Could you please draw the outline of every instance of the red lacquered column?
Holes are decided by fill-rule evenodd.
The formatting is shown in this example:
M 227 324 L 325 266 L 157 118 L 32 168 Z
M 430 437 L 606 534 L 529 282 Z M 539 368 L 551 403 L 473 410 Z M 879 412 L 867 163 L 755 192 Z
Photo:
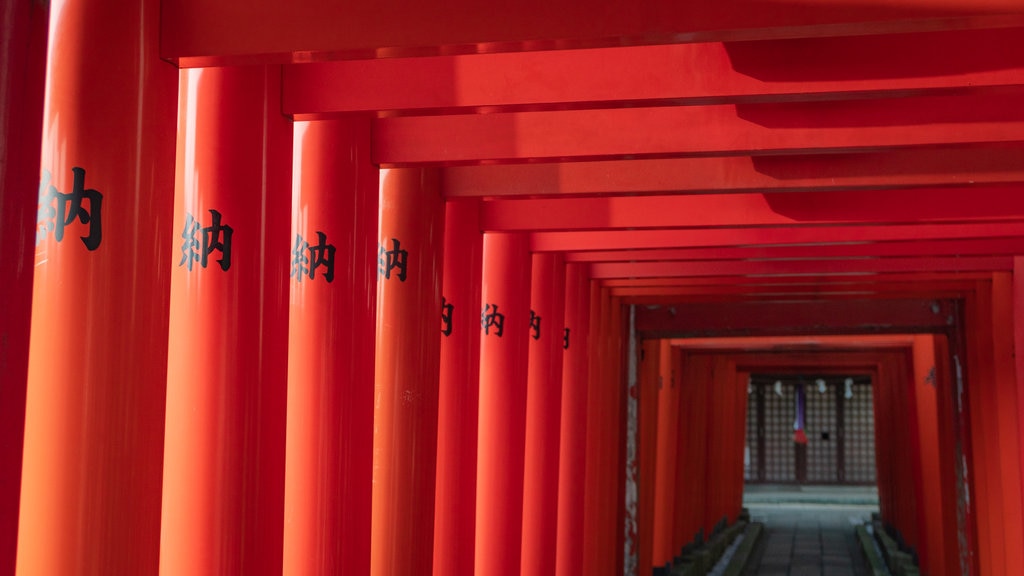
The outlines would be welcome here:
M 658 375 L 657 405 L 658 417 L 656 478 L 654 491 L 656 504 L 654 509 L 653 556 L 653 567 L 661 567 L 670 562 L 678 551 L 673 533 L 675 521 L 676 477 L 677 459 L 681 451 L 677 448 L 680 437 L 678 432 L 679 402 L 679 390 L 672 371 L 673 354 L 669 341 L 665 339 L 658 341 L 658 352 L 656 356 Z
M 570 263 L 566 265 L 566 291 L 565 328 L 563 332 L 563 346 L 562 409 L 560 441 L 556 571 L 559 576 L 573 576 L 581 573 L 583 561 L 584 483 L 586 459 L 587 400 L 589 376 L 590 304 L 591 296 L 590 283 L 585 265 Z
M 587 414 L 585 498 L 584 535 L 584 573 L 600 575 L 617 566 L 616 557 L 618 551 L 612 543 L 614 539 L 612 531 L 620 526 L 615 521 L 618 501 L 613 490 L 618 474 L 614 464 L 618 458 L 617 446 L 619 423 L 615 385 L 618 375 L 613 358 L 612 345 L 614 326 L 611 297 L 607 288 L 600 288 L 595 281 L 592 287 L 592 308 L 596 324 L 592 323 L 591 330 L 596 352 L 592 358 Z
M 0 302 L 5 303 L 0 308 L 0 576 L 12 576 L 15 571 L 25 418 L 35 234 L 45 76 L 48 5 L 34 2 L 12 2 L 0 12 L 0 37 L 7 39 L 0 43 L 0 69 L 5 71 L 0 77 L 0 243 L 4 248 L 0 256 Z
M 166 576 L 186 574 L 281 574 L 282 562 L 288 315 L 287 300 L 290 256 L 289 219 L 291 199 L 292 124 L 279 114 L 280 68 L 254 66 L 184 71 L 181 78 L 175 211 L 175 244 L 168 252 L 172 286 L 160 570 Z
M 288 363 L 287 439 L 286 452 L 283 574 L 296 576 L 315 575 L 365 574 L 369 572 L 370 518 L 377 257 L 378 169 L 370 161 L 370 118 L 351 117 L 343 119 L 296 123 L 293 167 L 295 174 L 292 215 Z
M 428 571 L 432 565 L 440 347 L 440 325 L 444 213 L 438 172 L 426 169 L 396 169 L 381 171 L 377 294 L 378 298 L 375 378 L 371 544 L 371 575 L 403 576 Z
M 167 256 L 174 242 L 172 226 L 176 68 L 158 58 L 158 1 L 81 0 L 52 2 L 41 159 L 26 162 L 42 169 L 23 193 L 39 195 L 24 437 L 24 450 L 17 569 L 21 575 L 153 574 L 158 565 L 161 472 L 169 290 Z M 37 155 L 39 140 L 30 136 L 19 153 Z M 20 231 L 30 243 L 33 230 Z M 3 301 L 4 308 L 17 309 L 13 302 Z
M 637 528 L 638 544 L 638 574 L 649 576 L 654 565 L 654 557 L 655 519 L 660 502 L 657 498 L 657 488 L 658 444 L 661 430 L 659 414 L 659 395 L 662 381 L 660 377 L 660 360 L 661 340 L 646 339 L 642 341 L 638 371 L 638 495 Z
M 437 477 L 434 529 L 433 573 L 437 575 L 472 576 L 474 568 L 477 441 L 479 382 L 481 275 L 483 239 L 479 226 L 479 199 L 447 201 L 446 206 L 444 240 L 443 303 L 441 317 L 441 359 L 438 416 Z
M 560 253 L 539 253 L 532 256 L 532 275 L 526 421 L 526 442 L 524 482 L 522 562 L 521 572 L 525 575 L 553 575 L 555 571 L 557 515 L 550 512 L 557 510 L 563 354 L 563 338 L 565 311 L 565 263 Z
M 520 575 L 520 568 L 526 409 L 526 392 L 531 269 L 527 239 L 524 235 L 495 233 L 484 235 L 481 324 L 480 377 L 475 570 L 477 574 Z

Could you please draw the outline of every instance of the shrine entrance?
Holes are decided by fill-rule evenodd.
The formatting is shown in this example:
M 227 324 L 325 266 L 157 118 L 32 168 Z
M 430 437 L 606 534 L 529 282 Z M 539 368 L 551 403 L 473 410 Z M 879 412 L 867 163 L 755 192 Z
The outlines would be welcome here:
M 772 483 L 872 485 L 876 483 L 873 390 L 870 377 L 863 375 L 844 376 L 817 374 L 753 374 L 748 387 L 747 429 L 744 470 L 746 483 Z

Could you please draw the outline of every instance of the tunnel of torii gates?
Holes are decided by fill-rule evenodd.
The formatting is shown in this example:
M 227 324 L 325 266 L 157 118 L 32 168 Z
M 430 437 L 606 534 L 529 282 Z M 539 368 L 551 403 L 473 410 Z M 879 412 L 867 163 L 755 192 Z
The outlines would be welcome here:
M 696 537 L 740 513 L 747 381 L 754 373 L 857 375 L 873 382 L 880 514 L 915 548 L 925 574 L 1024 575 L 1020 380 L 1024 314 L 1024 7 L 1019 0 L 707 0 L 474 2 L 266 0 L 13 0 L 0 8 L 0 174 L 2 178 L 0 320 L 0 575 L 651 574 Z

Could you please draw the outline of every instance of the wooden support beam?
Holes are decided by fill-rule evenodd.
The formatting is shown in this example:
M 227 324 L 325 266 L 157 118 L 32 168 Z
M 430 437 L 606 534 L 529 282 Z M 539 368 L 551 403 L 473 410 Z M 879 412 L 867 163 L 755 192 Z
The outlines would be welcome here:
M 1012 144 L 1004 146 L 896 149 L 883 152 L 781 156 L 741 156 L 673 158 L 453 166 L 443 170 L 444 194 L 448 197 L 571 196 L 580 195 L 755 192 L 824 191 L 859 189 L 892 189 L 906 187 L 934 187 L 954 185 L 1015 184 L 1024 183 L 1024 146 Z
M 559 232 L 535 232 L 531 234 L 531 247 L 533 251 L 571 251 L 656 248 L 741 246 L 774 245 L 779 246 L 801 244 L 822 245 L 865 242 L 929 239 L 964 239 L 1024 235 L 1024 222 L 994 222 L 988 223 L 903 225 L 876 226 L 854 225 L 787 227 L 774 226 L 768 227 L 701 229 L 603 230 Z
M 253 59 L 306 62 L 328 58 L 371 58 L 689 42 L 711 40 L 742 40 L 980 28 L 1024 24 L 1024 12 L 1018 0 L 898 0 L 852 5 L 836 0 L 810 4 L 792 0 L 768 3 L 756 0 L 734 0 L 730 2 L 653 0 L 636 6 L 610 0 L 581 3 L 570 0 L 530 0 L 507 5 L 454 0 L 440 4 L 401 0 L 384 0 L 373 3 L 314 0 L 222 0 L 213 5 L 201 0 L 166 0 L 161 7 L 161 56 L 185 65 L 204 65 L 245 62 Z
M 988 94 L 965 97 L 954 95 L 911 97 L 898 99 L 696 106 L 658 106 L 654 107 L 380 118 L 375 121 L 374 160 L 381 165 L 438 164 L 469 164 L 485 162 L 518 162 L 574 158 L 582 160 L 649 157 L 797 154 L 832 152 L 877 151 L 900 147 L 1024 142 L 1024 115 L 1019 94 Z
M 996 29 L 738 42 L 714 42 L 572 50 L 331 61 L 288 65 L 285 69 L 283 108 L 286 114 L 301 115 L 347 112 L 486 112 L 550 109 L 812 100 L 906 95 L 951 90 L 976 92 L 1024 86 L 1024 45 L 1019 41 L 1022 29 Z

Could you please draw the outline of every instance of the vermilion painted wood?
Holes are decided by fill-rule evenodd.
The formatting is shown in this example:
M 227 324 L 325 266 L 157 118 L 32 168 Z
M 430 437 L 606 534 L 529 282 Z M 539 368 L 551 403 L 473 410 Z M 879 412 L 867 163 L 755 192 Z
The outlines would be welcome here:
M 443 287 L 444 306 L 449 306 L 450 331 L 442 318 L 438 427 L 437 481 L 434 526 L 434 573 L 458 576 L 472 576 L 474 568 L 478 414 L 480 371 L 480 319 L 478 312 L 481 300 L 482 235 L 478 223 L 478 201 L 471 199 L 446 202 L 445 221 Z
M 380 177 L 380 199 L 375 376 L 372 511 L 370 543 L 370 575 L 391 576 L 411 574 L 432 565 L 438 422 L 441 292 L 445 204 L 440 195 L 438 174 L 434 170 L 411 169 L 382 171 Z M 405 259 L 406 269 L 389 266 Z
M 5 303 L 0 309 L 0 576 L 13 576 L 15 571 L 25 423 L 25 409 L 32 302 L 34 238 L 29 232 L 36 225 L 37 197 L 33 193 L 38 184 L 45 80 L 48 6 L 40 3 L 17 2 L 0 11 L 0 67 L 4 72 L 0 79 L 0 244 L 6 248 L 0 256 L 0 301 Z
M 913 384 L 918 426 L 920 470 L 920 477 L 916 479 L 921 506 L 918 511 L 922 535 L 919 553 L 919 566 L 930 573 L 945 574 L 945 547 L 946 525 L 955 521 L 943 517 L 949 510 L 943 503 L 944 498 L 955 498 L 955 493 L 950 486 L 944 484 L 945 479 L 941 471 L 940 455 L 941 437 L 939 430 L 940 415 L 937 406 L 936 397 L 941 391 L 949 391 L 944 387 L 940 388 L 936 367 L 934 336 L 930 335 L 915 336 L 912 349 L 913 359 Z
M 828 334 L 942 332 L 948 328 L 951 318 L 955 320 L 955 311 L 949 302 L 929 300 L 837 300 L 821 302 L 784 302 L 700 303 L 655 307 L 638 307 L 636 315 L 636 331 L 646 337 L 666 337 L 674 334 L 691 336 L 760 335 L 803 333 L 815 333 Z
M 288 382 L 283 573 L 287 575 L 368 573 L 369 567 L 373 426 L 374 350 L 376 319 L 378 169 L 369 162 L 369 118 L 350 117 L 344 119 L 295 124 L 293 169 L 298 183 L 293 189 L 288 356 Z M 332 246 L 333 254 L 322 254 L 304 249 L 297 236 L 314 248 L 320 245 L 319 234 L 325 234 L 324 243 Z M 318 256 L 331 257 L 330 266 L 316 266 Z
M 998 29 L 734 42 L 712 42 L 575 50 L 336 61 L 291 65 L 286 68 L 283 107 L 285 113 L 298 115 L 356 111 L 465 112 L 484 107 L 491 112 L 527 107 L 531 109 L 662 104 L 701 104 L 744 101 L 779 101 L 917 94 L 956 87 L 975 92 L 997 87 L 1024 86 L 1024 53 L 1019 44 L 1020 29 Z
M 531 249 L 535 251 L 571 251 L 695 247 L 737 247 L 768 244 L 778 245 L 793 244 L 829 245 L 854 242 L 941 239 L 962 239 L 1018 236 L 1024 234 L 1024 222 L 994 222 L 981 223 L 930 224 L 877 226 L 859 225 L 749 227 L 708 229 L 604 230 L 565 232 L 535 232 L 531 234 Z
M 878 151 L 911 146 L 1006 144 L 1024 142 L 1024 112 L 1020 111 L 1018 93 L 968 96 L 922 96 L 895 99 L 696 106 L 657 106 L 653 107 L 379 118 L 375 123 L 374 159 L 382 165 L 441 164 L 572 159 L 589 160 L 647 157 L 797 154 L 832 152 Z
M 832 259 L 765 261 L 653 262 L 623 263 L 592 263 L 590 267 L 592 277 L 596 279 L 625 278 L 659 278 L 677 276 L 754 276 L 761 277 L 820 276 L 835 275 L 844 276 L 891 272 L 951 272 L 974 271 L 1009 271 L 1012 267 L 1012 256 L 997 256 L 993 257 L 952 257 Z
M 1024 549 L 1010 543 L 1024 541 L 1024 511 L 1019 490 L 1013 488 L 1022 484 L 1020 452 L 1020 441 L 1017 434 L 1019 424 L 1016 406 L 1019 395 L 1017 388 L 1014 361 L 1012 276 L 1008 273 L 995 273 L 992 278 L 992 345 L 991 349 L 994 403 L 996 407 L 995 418 L 998 427 L 999 445 L 998 468 L 1003 488 L 1003 498 L 1000 510 L 1003 518 L 1002 531 L 1006 541 L 1006 562 L 1009 573 L 1024 572 Z
M 613 429 L 609 431 L 609 441 L 616 446 L 616 458 L 610 465 L 610 476 L 614 481 L 606 490 L 608 500 L 614 502 L 613 514 L 608 526 L 607 543 L 615 553 L 614 566 L 625 566 L 626 543 L 627 537 L 626 519 L 627 463 L 629 459 L 627 453 L 629 408 L 628 404 L 629 380 L 627 360 L 628 339 L 631 335 L 630 313 L 623 303 L 608 292 L 611 304 L 611 331 L 609 335 L 609 355 L 612 365 L 609 379 L 612 383 L 613 411 Z M 614 576 L 616 569 L 609 573 Z
M 281 574 L 282 568 L 287 402 L 288 318 L 292 153 L 292 124 L 274 111 L 279 106 L 280 68 L 252 66 L 187 71 L 180 77 L 178 151 L 173 227 L 175 242 L 164 254 L 170 261 L 171 295 L 160 548 L 160 573 L 166 576 L 181 574 Z M 189 258 L 219 238 L 225 249 L 210 252 L 205 268 L 200 258 Z M 213 210 L 220 214 L 219 226 L 231 226 L 230 251 L 226 230 L 216 235 Z M 190 244 L 194 230 L 197 245 Z
M 172 230 L 176 69 L 157 59 L 158 1 L 124 4 L 116 1 L 88 0 L 75 2 L 4 2 L 0 20 L 0 227 L 3 310 L 0 314 L 0 415 L 3 419 L 0 482 L 0 573 L 14 570 L 13 529 L 17 522 L 17 573 L 25 574 L 155 573 L 158 565 L 161 476 L 167 347 L 169 260 L 177 245 Z M 103 201 L 74 195 L 75 169 L 82 169 L 81 192 L 94 189 Z M 82 240 L 102 226 L 102 237 L 91 251 Z M 59 225 L 66 224 L 62 241 L 55 239 Z M 31 336 L 26 324 L 31 309 Z M 45 196 L 53 191 L 69 197 Z
M 1003 496 L 998 464 L 1000 450 L 997 429 L 997 407 L 993 404 L 992 329 L 991 304 L 991 290 L 987 282 L 979 282 L 978 290 L 964 304 L 964 337 L 966 350 L 961 360 L 963 364 L 963 394 L 968 400 L 964 408 L 969 411 L 970 425 L 971 460 L 969 467 L 973 492 L 972 499 L 978 536 L 976 550 L 981 574 L 1004 573 L 1005 552 L 1002 548 L 1005 543 L 1001 530 L 1000 511 Z
M 1019 186 L 991 186 L 873 191 L 845 191 L 823 194 L 812 192 L 772 194 L 668 195 L 663 196 L 493 200 L 483 202 L 481 220 L 485 230 L 507 231 L 520 230 L 561 230 L 671 228 L 693 228 L 831 225 L 864 223 L 895 224 L 939 222 L 953 223 L 981 220 L 1008 221 L 1024 217 L 1024 200 L 1020 199 Z
M 663 508 L 664 496 L 657 488 L 666 481 L 658 474 L 665 471 L 659 447 L 665 429 L 670 427 L 662 423 L 660 397 L 666 381 L 661 372 L 661 344 L 659 340 L 647 339 L 639 343 L 638 374 L 638 465 L 637 538 L 638 574 L 651 574 L 653 567 L 664 565 L 655 556 L 655 542 L 659 537 L 658 518 L 664 516 Z
M 976 536 L 972 520 L 973 511 L 960 515 L 957 506 L 960 496 L 959 490 L 969 488 L 957 483 L 957 467 L 966 460 L 957 457 L 962 451 L 962 441 L 957 438 L 958 417 L 953 404 L 956 393 L 956 385 L 948 337 L 944 335 L 933 335 L 936 401 L 939 446 L 954 448 L 938 451 L 940 481 L 942 485 L 943 524 L 942 529 L 944 543 L 957 542 L 957 546 L 947 545 L 942 549 L 944 567 L 961 567 L 961 557 L 966 560 L 976 541 Z M 968 572 L 971 561 L 975 563 L 973 570 L 977 573 L 976 558 L 964 564 L 961 573 Z
M 708 420 L 711 389 L 705 383 L 710 370 L 710 357 L 677 352 L 674 362 L 680 389 L 680 402 L 679 433 L 684 440 L 677 470 L 677 488 L 683 496 L 677 496 L 675 503 L 675 520 L 673 532 L 676 544 L 675 555 L 681 555 L 682 547 L 694 541 L 699 530 L 705 539 L 709 534 L 704 525 L 705 515 L 705 505 L 708 495 L 706 467 L 709 437 Z
M 1012 293 L 1011 297 L 1012 309 L 1014 345 L 1015 375 L 1016 390 L 1019 391 L 1024 380 L 1024 257 L 1018 256 L 1014 258 L 1014 267 L 1012 279 Z M 1018 439 L 1024 432 L 1024 400 L 1018 392 L 1016 413 L 1018 428 Z M 1024 446 L 1020 446 L 1021 453 L 1022 467 L 1024 467 Z M 1021 482 L 1021 489 L 1024 493 L 1024 482 Z
M 565 325 L 565 265 L 561 254 L 532 254 L 531 291 L 530 295 L 531 323 L 536 313 L 536 328 L 532 324 L 529 336 L 522 536 L 521 573 L 552 576 L 555 572 L 557 533 L 557 514 L 553 514 L 558 504 L 559 439 L 561 415 L 563 362 L 563 333 Z
M 596 251 L 571 252 L 566 254 L 566 260 L 573 262 L 631 262 L 654 261 L 771 260 L 881 257 L 962 256 L 999 256 L 1019 254 L 1024 250 L 1024 238 L 1018 237 L 980 239 L 873 242 L 811 246 L 763 246 L 707 248 L 673 248 L 638 250 Z
M 882 289 L 889 283 L 896 289 L 903 284 L 909 286 L 919 283 L 924 287 L 933 286 L 939 292 L 946 290 L 962 290 L 966 286 L 974 289 L 974 281 L 987 278 L 990 274 L 986 272 L 940 273 L 923 273 L 894 273 L 878 274 L 865 277 L 811 277 L 800 279 L 781 280 L 769 278 L 727 277 L 704 277 L 688 278 L 684 277 L 639 279 L 607 279 L 601 281 L 602 285 L 615 288 L 669 287 L 688 288 L 730 284 L 768 288 L 775 287 L 793 287 L 810 291 L 815 289 L 832 290 L 843 286 L 874 285 Z
M 480 368 L 480 397 L 478 449 L 475 573 L 519 576 L 522 544 L 526 432 L 531 270 L 527 240 L 521 234 L 485 234 L 483 242 L 482 303 L 483 310 L 482 321 L 491 324 L 492 314 L 503 314 L 500 332 L 496 325 L 488 325 L 481 333 Z
M 594 357 L 590 347 L 591 297 L 590 281 L 584 268 L 578 264 L 566 264 L 565 339 L 563 343 L 562 407 L 560 442 L 557 530 L 556 571 L 557 576 L 573 576 L 580 573 L 583 562 L 583 534 L 585 503 L 583 486 L 586 474 L 587 402 L 589 387 L 590 358 Z
M 960 29 L 1024 24 L 1019 5 L 1011 0 L 933 0 L 927 3 L 911 0 L 890 0 L 883 3 L 859 5 L 854 9 L 832 2 L 811 6 L 800 4 L 767 5 L 753 0 L 740 0 L 725 6 L 709 0 L 682 3 L 660 0 L 629 8 L 609 0 L 601 0 L 584 6 L 568 0 L 549 2 L 531 1 L 515 7 L 481 5 L 469 0 L 456 0 L 441 7 L 396 0 L 365 8 L 342 2 L 303 0 L 285 4 L 269 0 L 221 3 L 214 11 L 198 0 L 172 0 L 163 9 L 162 56 L 194 66 L 258 57 L 307 61 L 331 56 L 358 57 L 418 56 L 442 53 L 488 52 L 686 42 L 702 40 L 741 40 L 835 35 L 842 36 L 944 29 Z
M 655 500 L 653 524 L 653 566 L 660 567 L 671 561 L 677 552 L 673 534 L 673 528 L 675 511 L 677 458 L 679 453 L 678 444 L 681 440 L 678 432 L 679 404 L 679 387 L 673 379 L 672 362 L 672 352 L 668 340 L 653 340 L 645 340 L 645 350 L 649 349 L 646 342 L 653 342 L 656 352 L 651 357 L 658 367 L 657 380 L 658 389 L 657 411 L 657 454 L 656 475 L 654 496 Z
M 856 189 L 890 189 L 904 187 L 932 187 L 948 185 L 1019 183 L 1024 179 L 1024 152 L 1016 144 L 1006 146 L 921 148 L 894 149 L 875 153 L 807 154 L 787 156 L 744 156 L 665 158 L 455 166 L 445 168 L 445 196 L 450 197 L 477 196 L 496 197 L 520 196 L 697 193 L 717 194 L 727 192 L 778 191 L 830 191 Z
M 622 526 L 616 522 L 617 497 L 614 489 L 619 472 L 615 465 L 619 458 L 619 422 L 617 389 L 620 383 L 614 362 L 611 339 L 616 328 L 611 297 L 607 290 L 592 284 L 591 299 L 591 337 L 597 353 L 592 356 L 587 404 L 586 472 L 583 485 L 585 501 L 583 544 L 583 573 L 612 575 L 616 566 L 616 544 L 621 545 L 621 539 L 615 538 L 615 530 Z
M 612 294 L 624 297 L 628 303 L 650 305 L 684 303 L 689 301 L 764 300 L 775 300 L 800 298 L 805 300 L 842 299 L 873 299 L 897 297 L 917 299 L 940 298 L 956 298 L 973 289 L 972 280 L 964 280 L 959 282 L 941 281 L 928 285 L 923 282 L 889 283 L 854 282 L 806 285 L 763 285 L 755 284 L 724 286 L 714 284 L 688 287 L 679 286 L 631 287 L 612 288 Z
M 874 442 L 876 477 L 879 501 L 879 514 L 891 523 L 898 520 L 898 510 L 894 509 L 894 493 L 898 493 L 892 455 L 892 446 L 898 442 L 892 429 L 892 415 L 895 409 L 891 398 L 892 386 L 886 378 L 887 373 L 877 367 L 872 379 L 872 404 L 874 431 Z

